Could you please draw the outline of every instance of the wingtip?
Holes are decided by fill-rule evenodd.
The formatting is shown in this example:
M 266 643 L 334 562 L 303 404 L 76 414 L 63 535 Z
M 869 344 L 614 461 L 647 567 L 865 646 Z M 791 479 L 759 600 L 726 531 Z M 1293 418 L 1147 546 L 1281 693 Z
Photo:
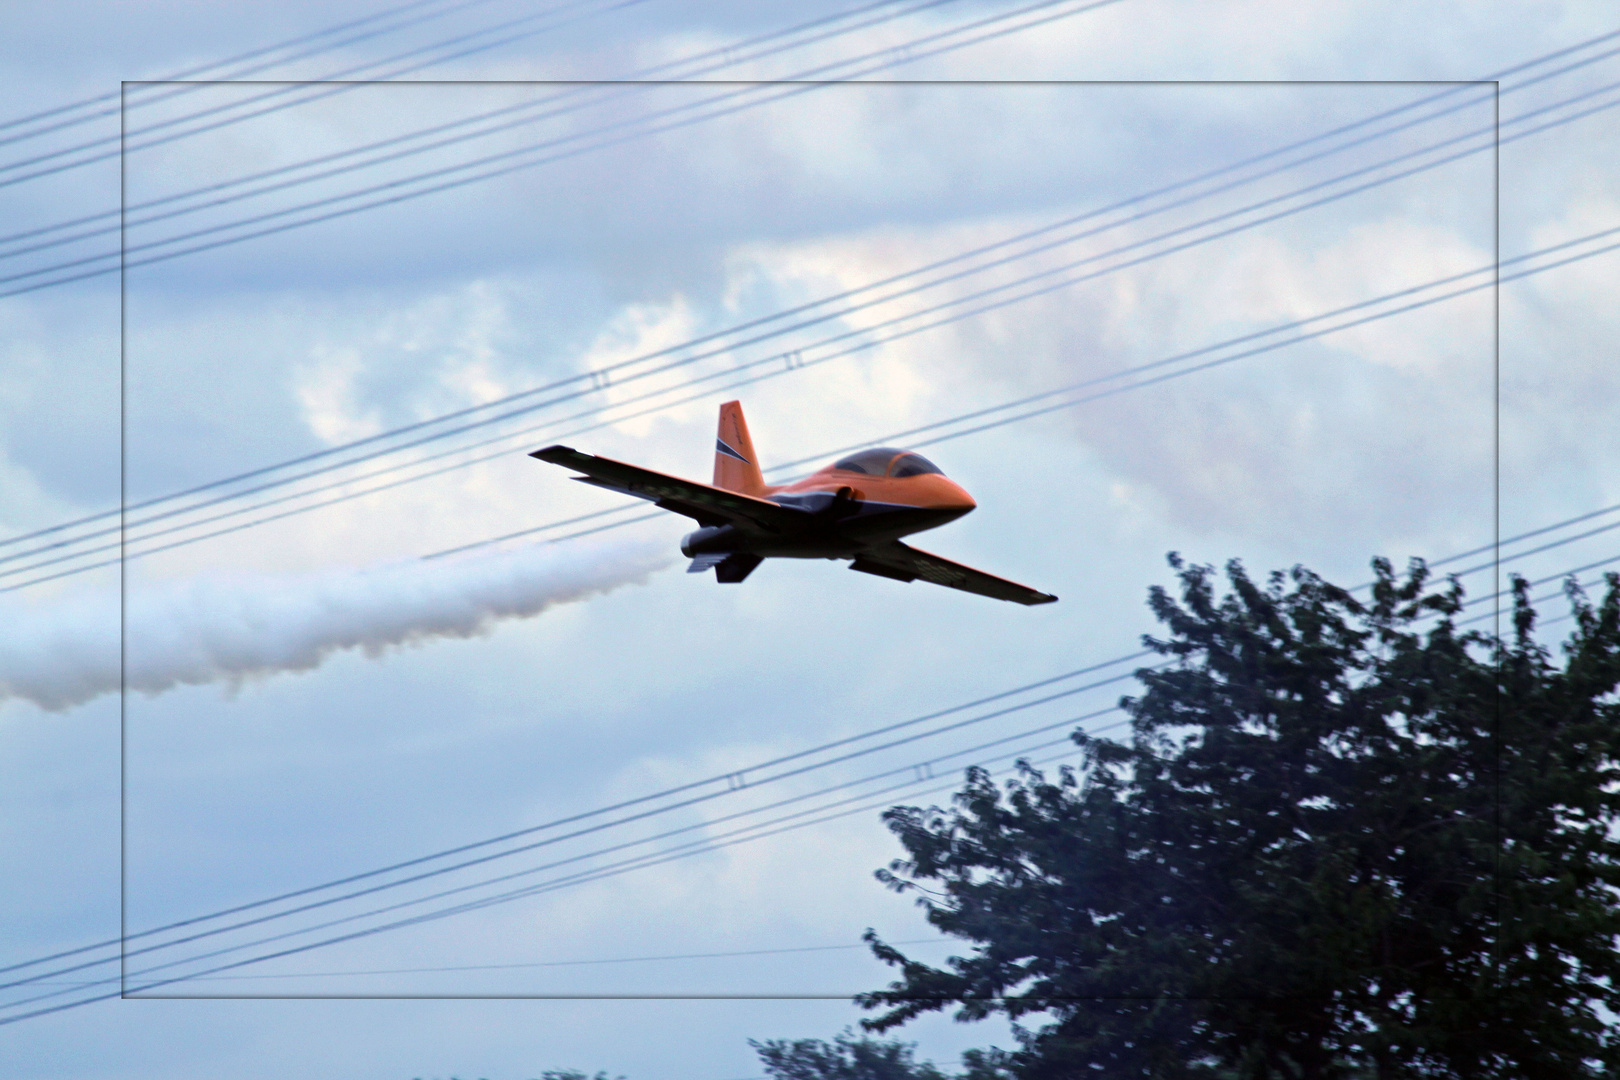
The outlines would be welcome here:
M 569 447 L 558 444 L 549 446 L 530 452 L 528 456 L 544 461 L 553 462 L 560 456 L 571 456 L 577 452 Z

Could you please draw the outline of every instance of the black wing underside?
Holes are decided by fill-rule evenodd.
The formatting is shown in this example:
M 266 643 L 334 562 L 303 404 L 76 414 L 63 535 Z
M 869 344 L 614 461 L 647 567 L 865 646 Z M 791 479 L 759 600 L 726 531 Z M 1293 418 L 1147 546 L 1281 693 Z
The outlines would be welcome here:
M 650 501 L 661 508 L 690 517 L 705 526 L 731 524 L 753 531 L 782 532 L 803 528 L 807 512 L 747 495 L 676 477 L 557 445 L 532 452 L 529 456 L 575 470 L 586 475 L 575 478 L 590 484 Z
M 911 547 L 896 540 L 886 545 L 865 551 L 852 562 L 851 569 L 904 581 L 921 580 L 993 598 L 1029 605 L 1055 602 L 1057 597 Z

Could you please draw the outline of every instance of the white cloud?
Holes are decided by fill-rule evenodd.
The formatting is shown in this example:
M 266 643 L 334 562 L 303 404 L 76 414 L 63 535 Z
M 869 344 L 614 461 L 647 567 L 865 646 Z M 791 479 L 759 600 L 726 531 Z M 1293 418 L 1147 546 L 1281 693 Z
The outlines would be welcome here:
M 925 544 L 1062 592 L 1065 602 L 1034 613 L 814 565 L 767 565 L 739 589 L 676 574 L 489 635 L 362 659 L 359 630 L 270 658 L 290 666 L 327 658 L 300 678 L 269 678 L 233 700 L 199 687 L 136 700 L 135 812 L 136 904 L 199 907 L 369 865 L 375 854 L 487 835 L 554 805 L 566 808 L 963 699 L 1129 649 L 1163 549 L 1361 567 L 1372 550 L 1427 552 L 1482 542 L 1476 466 L 1488 452 L 1477 305 L 1457 303 L 929 451 L 982 498 L 979 512 Z M 761 111 L 136 275 L 130 306 L 132 479 L 151 494 L 486 400 L 892 273 L 1409 99 L 1414 89 L 1083 88 L 1034 92 L 869 91 Z M 1307 222 L 1235 239 L 739 391 L 769 463 L 1167 355 L 1484 261 L 1473 181 L 1313 213 Z M 279 1076 L 336 1067 L 346 1075 L 519 1075 L 565 1065 L 674 1077 L 747 1074 L 744 1035 L 829 1035 L 850 1011 L 806 1012 L 479 1005 L 168 1004 L 68 1013 L 52 1025 L 24 1026 L 18 1055 L 57 1076 Z M 1200 4 L 1134 0 L 891 73 L 1012 78 L 1470 78 L 1601 31 L 1601 10 L 1565 6 Z M 797 944 L 891 912 L 868 876 L 891 842 L 873 820 L 622 879 L 543 905 L 369 946 L 399 967 L 420 943 L 449 960 L 529 946 L 607 956 L 626 932 L 688 943 Z M 304 600 L 350 596 L 361 569 L 607 506 L 613 500 L 523 456 L 520 439 L 502 460 L 131 564 L 131 587 L 170 598 L 166 613 L 224 648 L 220 603 L 249 591 L 273 614 L 289 581 Z M 1515 285 L 1504 297 L 1504 494 L 1538 520 L 1586 509 L 1614 482 L 1612 258 Z M 39 105 L 367 11 L 146 7 L 26 18 L 6 71 Z M 9 357 L 26 357 L 26 394 L 7 378 L 2 515 L 14 528 L 65 515 L 88 471 L 66 456 L 88 431 L 89 355 L 115 372 L 118 311 L 110 291 L 76 319 L 8 326 Z M 782 21 L 758 6 L 642 7 L 458 67 L 456 74 L 616 74 L 629 57 L 659 57 Z M 371 98 L 176 147 L 141 183 L 286 159 L 517 98 L 485 87 L 463 95 Z M 1603 118 L 1503 149 L 1504 238 L 1548 242 L 1609 223 L 1616 211 Z M 577 437 L 581 447 L 702 478 L 708 470 L 713 400 Z M 7 774 L 8 814 L 62 849 L 111 850 L 114 837 L 53 815 L 54 788 L 88 774 L 78 742 Z M 115 173 L 17 194 L 10 217 L 52 220 L 116 205 Z M 11 655 L 25 674 L 107 664 L 110 612 L 84 602 L 84 632 L 53 654 Z M 883 46 L 998 6 L 961 4 L 813 51 L 827 58 Z M 88 925 L 72 941 L 17 920 L 16 951 L 34 955 L 117 931 Z M 29 878 L 35 908 L 82 886 L 45 868 Z M 996 1035 L 947 1025 L 927 1038 L 986 1042 Z M 624 113 L 602 109 L 551 128 L 581 130 Z M 684 521 L 644 526 L 669 553 Z M 544 137 L 539 127 L 478 145 L 499 150 Z M 217 673 L 232 661 L 202 651 L 187 671 Z M 232 576 L 258 585 L 209 596 L 204 583 Z M 755 69 L 775 76 L 814 60 L 785 56 Z M 45 727 L 14 706 L 6 735 Z M 117 770 L 99 778 L 113 830 Z

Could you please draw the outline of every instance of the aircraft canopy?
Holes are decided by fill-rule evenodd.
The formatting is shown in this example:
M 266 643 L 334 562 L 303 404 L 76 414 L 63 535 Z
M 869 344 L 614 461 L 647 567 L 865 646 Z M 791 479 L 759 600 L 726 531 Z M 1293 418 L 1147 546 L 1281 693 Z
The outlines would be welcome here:
M 888 447 L 880 447 L 857 452 L 835 462 L 834 468 L 842 470 L 876 476 L 905 477 L 924 474 L 942 474 L 942 470 L 919 454 Z

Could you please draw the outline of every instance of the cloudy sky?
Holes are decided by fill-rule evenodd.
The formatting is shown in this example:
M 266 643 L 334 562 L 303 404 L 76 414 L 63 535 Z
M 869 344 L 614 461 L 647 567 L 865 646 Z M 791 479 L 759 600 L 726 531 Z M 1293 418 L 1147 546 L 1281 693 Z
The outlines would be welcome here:
M 1301 564 L 1356 585 L 1374 555 L 1449 561 L 1488 620 L 1493 539 L 1511 570 L 1549 581 L 1615 557 L 1620 489 L 1616 370 L 1620 30 L 1596 5 L 921 1 L 764 5 L 643 0 L 421 0 L 417 4 L 120 4 L 11 7 L 0 19 L 8 113 L 0 133 L 0 927 L 0 1021 L 9 1075 L 36 1077 L 530 1077 L 559 1066 L 685 1080 L 757 1076 L 747 1038 L 829 1036 L 860 1016 L 847 997 L 889 977 L 858 945 L 867 926 L 932 960 L 951 950 L 871 874 L 899 852 L 877 817 L 885 805 L 945 800 L 965 765 L 1063 758 L 1066 731 L 1115 723 L 1167 552 L 1264 571 Z M 769 478 L 781 481 L 862 444 L 915 445 L 975 495 L 980 509 L 918 544 L 1063 597 L 1032 609 L 817 563 L 769 562 L 739 587 L 680 572 L 683 519 L 646 513 L 524 455 L 554 441 L 706 480 L 716 405 L 740 397 Z M 937 1018 L 908 1032 L 937 1061 L 1010 1035 Z

